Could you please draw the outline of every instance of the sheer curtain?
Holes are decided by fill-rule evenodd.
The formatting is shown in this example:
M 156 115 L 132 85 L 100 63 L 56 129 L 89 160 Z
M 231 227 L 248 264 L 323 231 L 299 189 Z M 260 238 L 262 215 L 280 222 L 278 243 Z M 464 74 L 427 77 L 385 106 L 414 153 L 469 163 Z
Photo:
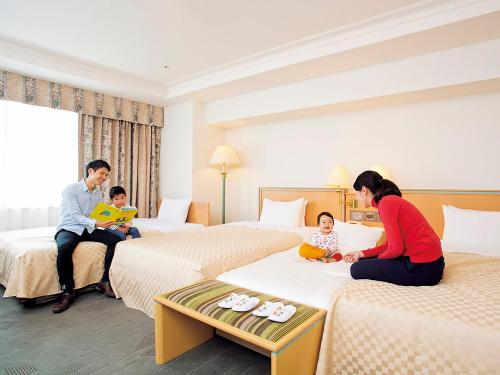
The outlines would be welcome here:
M 0 231 L 32 227 L 57 225 L 61 193 L 64 187 L 78 179 L 78 113 L 8 101 L 0 100 Z

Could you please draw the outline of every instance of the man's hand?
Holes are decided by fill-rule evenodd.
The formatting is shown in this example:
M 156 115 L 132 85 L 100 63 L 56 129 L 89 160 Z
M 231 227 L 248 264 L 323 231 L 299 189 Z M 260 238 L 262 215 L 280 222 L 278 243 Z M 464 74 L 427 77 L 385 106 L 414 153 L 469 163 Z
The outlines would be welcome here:
M 104 228 L 107 229 L 111 227 L 114 223 L 114 221 L 109 221 L 105 222 L 96 222 L 96 227 Z
M 364 255 L 362 251 L 355 251 L 347 253 L 343 256 L 343 260 L 346 262 L 354 263 L 358 261 L 360 259 L 364 257 Z

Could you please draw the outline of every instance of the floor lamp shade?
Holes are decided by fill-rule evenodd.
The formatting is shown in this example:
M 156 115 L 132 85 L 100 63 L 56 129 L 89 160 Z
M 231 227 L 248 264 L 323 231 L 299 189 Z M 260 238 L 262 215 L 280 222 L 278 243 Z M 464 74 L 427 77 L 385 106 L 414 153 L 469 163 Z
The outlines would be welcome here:
M 210 165 L 236 165 L 240 164 L 240 160 L 231 146 L 225 145 L 219 145 L 214 151 L 210 160 Z
M 232 147 L 227 145 L 219 145 L 214 151 L 211 158 L 209 163 L 212 165 L 220 165 L 221 169 L 220 171 L 222 179 L 222 224 L 226 223 L 225 222 L 225 182 L 227 174 L 226 166 L 231 165 L 239 165 L 240 161 L 238 157 Z

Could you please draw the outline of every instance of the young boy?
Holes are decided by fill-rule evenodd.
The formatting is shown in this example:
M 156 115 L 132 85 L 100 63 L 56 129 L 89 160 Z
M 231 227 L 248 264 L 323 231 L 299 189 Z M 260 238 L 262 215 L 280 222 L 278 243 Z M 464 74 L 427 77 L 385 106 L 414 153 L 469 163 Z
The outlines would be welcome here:
M 141 236 L 139 231 L 136 227 L 132 227 L 132 222 L 128 222 L 121 225 L 112 225 L 108 230 L 108 231 L 118 236 L 123 240 L 125 240 L 127 234 L 132 236 L 133 239 L 142 237 Z M 127 205 L 127 198 L 126 193 L 123 187 L 119 186 L 114 186 L 109 190 L 109 195 L 114 207 L 121 209 L 134 208 L 131 206 Z
M 104 262 L 104 271 L 101 281 L 97 284 L 97 289 L 109 297 L 116 298 L 109 282 L 109 271 L 113 257 L 116 243 L 120 242 L 120 238 L 106 231 L 96 228 L 109 229 L 114 222 L 99 222 L 89 218 L 90 213 L 102 199 L 102 194 L 100 190 L 100 185 L 105 182 L 110 171 L 110 165 L 104 160 L 94 160 L 86 166 L 86 177 L 79 182 L 67 186 L 63 191 L 60 212 L 60 223 L 57 228 L 55 238 L 58 250 L 57 257 L 57 269 L 62 292 L 61 300 L 53 308 L 53 313 L 60 313 L 68 309 L 75 299 L 72 255 L 79 242 L 86 241 L 100 242 L 107 245 Z
M 342 255 L 339 251 L 338 244 L 338 238 L 337 233 L 333 230 L 334 222 L 333 215 L 328 212 L 321 212 L 317 218 L 317 222 L 319 229 L 312 235 L 311 244 L 305 242 L 299 249 L 299 254 L 308 259 L 317 259 L 326 262 L 338 261 L 342 259 Z

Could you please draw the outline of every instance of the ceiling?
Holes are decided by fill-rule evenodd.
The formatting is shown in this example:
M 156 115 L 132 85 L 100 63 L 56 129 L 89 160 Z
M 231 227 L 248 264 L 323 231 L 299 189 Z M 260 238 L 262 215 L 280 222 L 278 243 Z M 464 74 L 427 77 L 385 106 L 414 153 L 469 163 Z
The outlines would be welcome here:
M 348 25 L 421 2 L 421 0 L 247 0 L 78 0 L 2 0 L 0 16 L 0 37 L 49 52 L 82 63 L 89 64 L 165 87 L 219 67 L 326 31 Z

